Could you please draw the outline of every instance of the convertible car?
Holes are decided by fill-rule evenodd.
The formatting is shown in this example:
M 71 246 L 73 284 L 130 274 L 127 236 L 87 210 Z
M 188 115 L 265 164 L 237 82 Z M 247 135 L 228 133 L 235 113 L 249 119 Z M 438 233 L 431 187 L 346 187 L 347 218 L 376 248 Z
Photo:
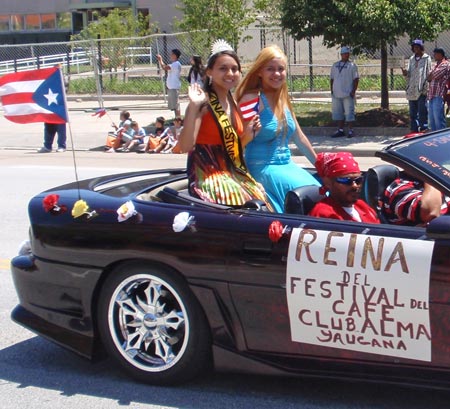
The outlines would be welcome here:
M 20 302 L 11 313 L 15 322 L 89 359 L 101 358 L 107 354 L 135 379 L 154 384 L 177 384 L 201 375 L 211 369 L 273 375 L 293 375 L 386 382 L 450 389 L 450 217 L 444 215 L 435 219 L 425 227 L 391 225 L 385 222 L 377 225 L 309 217 L 306 213 L 321 196 L 314 187 L 300 188 L 287 193 L 284 213 L 271 213 L 259 202 L 250 202 L 239 208 L 208 203 L 189 195 L 185 169 L 168 169 L 127 173 L 75 182 L 46 191 L 32 198 L 29 204 L 30 236 L 12 262 L 12 274 Z M 366 171 L 362 192 L 363 198 L 379 212 L 381 194 L 392 179 L 404 171 L 430 183 L 450 196 L 450 129 L 396 142 L 376 154 L 384 163 Z

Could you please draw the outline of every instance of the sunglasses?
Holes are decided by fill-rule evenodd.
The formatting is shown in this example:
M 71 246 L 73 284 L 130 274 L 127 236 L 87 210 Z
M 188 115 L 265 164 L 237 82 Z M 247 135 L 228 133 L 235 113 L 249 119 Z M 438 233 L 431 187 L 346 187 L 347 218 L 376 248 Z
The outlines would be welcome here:
M 334 180 L 338 183 L 351 186 L 354 182 L 355 183 L 358 185 L 362 184 L 363 180 L 363 176 L 358 176 L 360 177 L 353 177 L 355 178 L 349 177 L 336 177 Z

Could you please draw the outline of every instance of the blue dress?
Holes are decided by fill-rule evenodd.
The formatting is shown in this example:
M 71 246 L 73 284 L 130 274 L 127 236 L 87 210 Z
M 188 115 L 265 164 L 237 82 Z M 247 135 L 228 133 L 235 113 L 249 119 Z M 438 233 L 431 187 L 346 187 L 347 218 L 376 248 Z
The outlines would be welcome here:
M 320 185 L 317 179 L 300 166 L 294 163 L 291 158 L 291 153 L 288 145 L 290 140 L 296 131 L 296 124 L 289 109 L 285 109 L 286 125 L 277 134 L 278 120 L 272 111 L 265 95 L 262 93 L 260 97 L 264 106 L 263 110 L 259 114 L 262 127 L 254 139 L 245 147 L 245 158 L 248 169 L 250 173 L 257 181 L 263 185 L 267 195 L 273 206 L 275 211 L 279 213 L 283 213 L 285 196 L 288 191 L 300 186 L 311 185 Z

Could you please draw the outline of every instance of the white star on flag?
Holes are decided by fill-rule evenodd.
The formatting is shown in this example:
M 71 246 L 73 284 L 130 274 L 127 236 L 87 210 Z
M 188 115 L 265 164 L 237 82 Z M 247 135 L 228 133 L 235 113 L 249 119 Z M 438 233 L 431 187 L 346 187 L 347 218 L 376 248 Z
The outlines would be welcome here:
M 47 94 L 44 94 L 45 98 L 47 98 L 48 102 L 48 106 L 49 106 L 53 103 L 55 103 L 57 105 L 58 105 L 57 98 L 59 94 L 60 93 L 53 93 L 53 92 L 49 87 L 49 90 Z

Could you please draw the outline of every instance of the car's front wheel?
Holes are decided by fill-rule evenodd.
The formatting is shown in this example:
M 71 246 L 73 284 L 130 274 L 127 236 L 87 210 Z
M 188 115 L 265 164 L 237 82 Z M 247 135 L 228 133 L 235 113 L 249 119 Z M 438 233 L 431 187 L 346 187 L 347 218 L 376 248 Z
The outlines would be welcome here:
M 98 324 L 103 343 L 109 354 L 115 360 L 134 377 L 141 381 L 156 384 L 173 384 L 183 382 L 196 376 L 209 363 L 211 346 L 209 332 L 203 312 L 188 286 L 175 273 L 147 266 L 125 265 L 118 270 L 112 273 L 101 290 L 98 309 Z

